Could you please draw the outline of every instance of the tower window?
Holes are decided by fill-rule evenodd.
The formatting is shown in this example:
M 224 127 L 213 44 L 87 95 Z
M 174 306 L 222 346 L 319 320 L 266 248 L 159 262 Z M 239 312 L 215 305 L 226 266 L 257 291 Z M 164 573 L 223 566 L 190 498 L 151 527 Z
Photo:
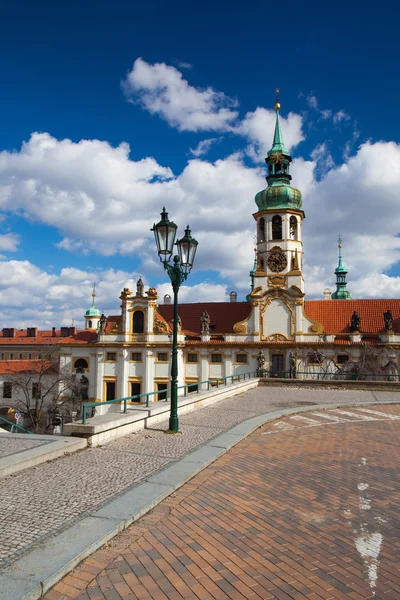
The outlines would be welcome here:
M 265 239 L 265 220 L 263 216 L 259 221 L 259 242 L 263 242 Z
M 297 240 L 298 238 L 298 232 L 297 221 L 296 217 L 292 216 L 290 218 L 290 239 Z
M 88 323 L 88 328 L 91 329 L 92 329 L 92 320 L 89 320 Z
M 143 311 L 139 310 L 138 310 L 134 312 L 133 317 L 133 333 L 137 334 L 144 333 L 144 315 Z
M 282 219 L 279 215 L 275 215 L 272 219 L 272 238 L 273 240 L 282 239 Z

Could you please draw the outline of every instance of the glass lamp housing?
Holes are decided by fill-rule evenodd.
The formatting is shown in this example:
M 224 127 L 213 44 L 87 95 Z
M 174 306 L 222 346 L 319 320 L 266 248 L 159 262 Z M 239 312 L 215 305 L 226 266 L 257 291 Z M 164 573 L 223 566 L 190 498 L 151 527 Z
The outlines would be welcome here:
M 161 262 L 168 262 L 170 259 L 172 254 L 176 236 L 177 229 L 177 225 L 168 219 L 168 214 L 164 206 L 159 223 L 153 225 L 152 231 L 154 232 L 159 257 Z
M 198 244 L 197 240 L 192 237 L 190 228 L 187 226 L 184 237 L 177 242 L 178 251 L 179 253 L 180 265 L 183 271 L 187 274 L 189 273 L 193 265 Z

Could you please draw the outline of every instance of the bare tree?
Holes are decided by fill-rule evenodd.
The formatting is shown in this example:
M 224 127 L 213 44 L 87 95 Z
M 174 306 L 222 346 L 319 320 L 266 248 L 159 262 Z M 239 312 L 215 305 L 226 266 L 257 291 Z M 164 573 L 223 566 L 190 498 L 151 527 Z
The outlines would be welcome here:
M 11 384 L 13 400 L 13 404 L 20 412 L 28 417 L 31 423 L 30 428 L 36 432 L 45 430 L 47 425 L 44 418 L 47 413 L 50 421 L 55 411 L 63 405 L 68 413 L 79 410 L 83 397 L 87 395 L 87 379 L 79 374 L 72 373 L 67 369 L 60 369 L 59 350 L 56 345 L 41 348 L 40 358 L 32 360 L 6 361 L 7 383 Z

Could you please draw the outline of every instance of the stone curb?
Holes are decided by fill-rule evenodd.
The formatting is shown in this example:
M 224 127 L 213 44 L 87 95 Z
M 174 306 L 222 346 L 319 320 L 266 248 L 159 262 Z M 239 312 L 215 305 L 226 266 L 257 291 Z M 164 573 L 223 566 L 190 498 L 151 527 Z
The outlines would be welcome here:
M 399 404 L 398 400 L 376 400 L 349 404 L 335 403 L 276 410 L 246 420 L 167 466 L 158 472 L 63 531 L 39 543 L 31 550 L 0 574 L 1 600 L 36 600 L 40 598 L 63 577 L 83 560 L 108 541 L 152 509 L 164 499 L 261 426 L 282 417 L 298 413 L 329 409 L 379 405 Z
M 13 454 L 0 458 L 0 479 L 29 468 L 60 457 L 68 453 L 73 453 L 87 447 L 87 442 L 85 439 L 60 436 L 41 435 L 32 436 L 33 441 L 43 441 L 43 444 L 29 449 L 23 450 Z M 12 434 L 14 439 L 27 439 L 27 434 Z M 4 435 L 0 434 L 0 439 Z

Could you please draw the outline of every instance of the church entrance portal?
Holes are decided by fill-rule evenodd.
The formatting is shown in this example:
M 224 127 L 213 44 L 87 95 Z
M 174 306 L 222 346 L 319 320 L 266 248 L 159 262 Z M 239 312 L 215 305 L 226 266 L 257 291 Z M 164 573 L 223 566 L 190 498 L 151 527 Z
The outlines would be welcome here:
M 273 354 L 272 356 L 271 373 L 271 377 L 284 377 L 284 358 L 282 354 Z

